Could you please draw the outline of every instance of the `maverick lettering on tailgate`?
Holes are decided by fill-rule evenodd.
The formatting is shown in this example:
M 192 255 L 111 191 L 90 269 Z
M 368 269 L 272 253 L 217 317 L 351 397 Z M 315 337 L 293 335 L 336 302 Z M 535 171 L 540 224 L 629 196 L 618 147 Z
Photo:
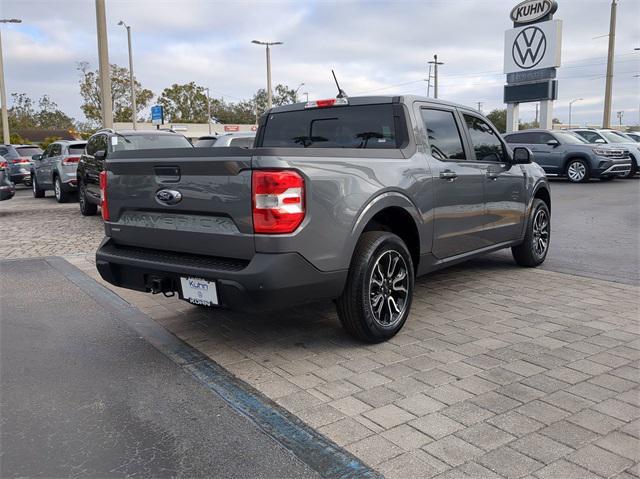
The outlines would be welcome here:
M 131 211 L 123 214 L 118 223 L 124 225 L 145 228 L 152 228 L 168 230 L 196 232 L 211 233 L 238 233 L 238 229 L 230 218 L 205 216 L 142 212 L 132 212 Z

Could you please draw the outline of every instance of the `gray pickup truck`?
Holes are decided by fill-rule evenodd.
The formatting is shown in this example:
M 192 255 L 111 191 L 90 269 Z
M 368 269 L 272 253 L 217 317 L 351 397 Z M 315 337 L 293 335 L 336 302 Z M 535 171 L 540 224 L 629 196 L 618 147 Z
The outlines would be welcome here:
M 335 299 L 340 320 L 348 332 L 364 341 L 379 342 L 396 335 L 409 316 L 415 277 L 487 252 L 510 247 L 517 264 L 532 267 L 544 262 L 550 241 L 550 191 L 543 169 L 533 162 L 530 150 L 520 147 L 511 151 L 492 125 L 479 113 L 464 106 L 412 96 L 335 98 L 273 108 L 261 118 L 254 148 L 169 149 L 113 152 L 100 179 L 106 236 L 95 256 L 101 277 L 114 285 L 140 291 L 175 295 L 194 304 L 255 311 L 282 308 L 313 300 Z

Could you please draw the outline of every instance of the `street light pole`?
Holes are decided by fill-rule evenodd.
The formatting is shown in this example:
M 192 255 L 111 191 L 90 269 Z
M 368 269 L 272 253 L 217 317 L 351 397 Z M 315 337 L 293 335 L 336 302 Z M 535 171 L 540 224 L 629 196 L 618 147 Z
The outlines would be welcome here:
M 578 99 L 574 99 L 569 102 L 569 128 L 571 128 L 572 122 L 572 104 L 578 101 L 580 101 L 584 99 L 582 98 L 576 98 Z
M 276 45 L 282 45 L 284 42 L 265 42 L 254 40 L 250 43 L 266 46 L 266 52 L 267 74 L 267 109 L 271 109 L 272 105 L 272 95 L 271 72 L 270 47 Z
M 128 48 L 129 62 L 130 84 L 131 95 L 132 113 L 132 122 L 133 130 L 137 130 L 137 119 L 136 121 L 137 113 L 135 87 L 133 67 L 132 43 L 131 40 L 131 27 L 121 20 L 118 24 L 125 27 L 127 32 Z
M 100 90 L 102 119 L 104 128 L 113 128 L 113 111 L 111 91 L 110 64 L 109 66 L 106 20 L 105 0 L 96 0 L 96 15 L 99 65 L 99 82 Z
M 301 87 L 305 85 L 304 81 L 303 83 L 300 83 L 298 87 L 296 89 L 294 94 L 295 96 L 295 101 L 297 104 L 298 100 L 298 91 L 299 91 Z
M 10 134 L 8 120 L 8 109 L 7 105 L 5 81 L 4 75 L 3 58 L 2 49 L 1 32 L 0 34 L 0 100 L 2 104 L 1 109 L 3 137 L 4 144 L 10 144 Z M 0 19 L 0 23 L 20 23 L 23 21 L 19 19 Z
M 615 38 L 616 20 L 616 15 L 617 5 L 616 0 L 612 0 L 610 16 L 610 24 L 608 48 L 608 53 L 606 79 L 604 105 L 603 122 L 603 128 L 609 128 L 611 119 L 611 110 L 612 88 L 613 79 L 614 61 Z
M 436 53 L 434 56 L 434 60 L 427 63 L 435 65 L 434 66 L 434 98 L 438 99 L 438 66 L 445 64 L 442 62 L 438 62 L 438 57 Z
M 210 136 L 211 134 L 211 120 L 210 99 L 210 91 L 208 87 L 205 89 L 207 93 L 206 99 L 207 101 L 207 114 L 208 132 Z

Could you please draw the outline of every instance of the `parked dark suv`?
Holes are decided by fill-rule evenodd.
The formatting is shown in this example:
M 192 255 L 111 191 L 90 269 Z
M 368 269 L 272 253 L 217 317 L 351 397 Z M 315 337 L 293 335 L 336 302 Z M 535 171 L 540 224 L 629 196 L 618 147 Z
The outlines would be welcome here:
M 117 131 L 110 129 L 103 129 L 91 136 L 87 142 L 86 148 L 79 161 L 77 171 L 77 180 L 81 215 L 89 216 L 95 215 L 100 204 L 100 174 L 104 169 L 105 161 L 113 152 L 146 149 L 186 148 L 193 149 L 192 144 L 182 135 L 168 130 L 157 130 L 137 131 L 131 130 Z
M 566 176 L 570 182 L 586 182 L 592 177 L 606 180 L 627 175 L 632 167 L 628 149 L 599 145 L 591 145 L 582 138 L 569 132 L 539 129 L 534 129 L 506 134 L 504 139 L 512 146 L 524 146 L 530 148 L 534 154 L 535 160 L 545 171 L 550 176 Z
M 298 302 L 335 298 L 340 321 L 351 334 L 365 341 L 384 341 L 398 332 L 409 316 L 415 277 L 493 250 L 510 247 L 517 264 L 532 267 L 543 263 L 549 247 L 551 202 L 547 179 L 526 148 L 509 149 L 491 123 L 476 111 L 460 105 L 413 96 L 332 98 L 270 109 L 261 120 L 253 148 L 225 147 L 115 152 L 106 162 L 102 192 L 106 237 L 96 254 L 97 268 L 107 282 L 134 290 L 177 295 L 193 304 L 255 310 L 290 308 Z

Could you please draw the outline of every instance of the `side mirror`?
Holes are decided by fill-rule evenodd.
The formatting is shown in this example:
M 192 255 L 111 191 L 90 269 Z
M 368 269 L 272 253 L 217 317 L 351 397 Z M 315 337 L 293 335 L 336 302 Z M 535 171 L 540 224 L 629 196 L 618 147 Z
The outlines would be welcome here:
M 560 144 L 558 140 L 554 139 L 550 139 L 552 140 L 548 140 L 546 144 L 549 146 L 551 146 L 555 147 L 559 145 Z
M 532 151 L 528 148 L 524 147 L 515 147 L 513 150 L 512 164 L 530 164 L 533 160 L 533 155 Z
M 96 160 L 103 161 L 106 157 L 107 155 L 105 150 L 99 150 L 94 153 L 94 157 Z
M 594 143 L 599 144 L 604 144 L 605 142 L 605 140 L 601 138 L 598 138 L 594 140 Z
M 41 154 L 34 154 L 36 155 L 32 155 L 32 160 L 35 161 L 39 161 L 41 160 L 43 155 Z

